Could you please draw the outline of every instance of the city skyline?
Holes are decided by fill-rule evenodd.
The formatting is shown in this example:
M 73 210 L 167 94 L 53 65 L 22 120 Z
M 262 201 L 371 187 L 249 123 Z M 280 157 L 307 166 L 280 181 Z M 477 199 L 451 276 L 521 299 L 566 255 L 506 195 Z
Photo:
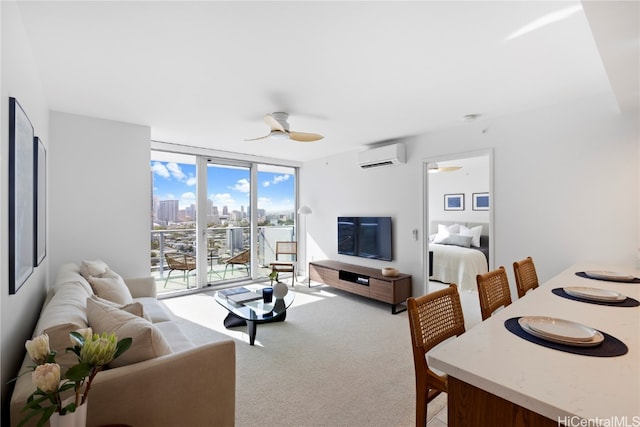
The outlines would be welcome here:
M 178 200 L 180 210 L 184 210 L 196 204 L 196 168 L 194 164 L 179 163 L 170 161 L 153 160 L 150 165 L 153 176 L 153 195 L 160 200 Z M 230 167 L 221 165 L 208 166 L 207 191 L 207 197 L 221 212 L 225 205 L 229 211 L 247 211 L 250 205 L 250 174 L 247 168 Z M 258 182 L 258 204 L 257 209 L 262 209 L 268 212 L 293 212 L 295 208 L 295 177 L 293 173 L 265 171 L 259 169 L 257 174 Z

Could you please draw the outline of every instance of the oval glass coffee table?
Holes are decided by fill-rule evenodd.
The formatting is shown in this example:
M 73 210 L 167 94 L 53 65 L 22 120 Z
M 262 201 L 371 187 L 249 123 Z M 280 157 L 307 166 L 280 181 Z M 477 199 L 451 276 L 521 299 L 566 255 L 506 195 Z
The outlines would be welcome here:
M 229 312 L 224 321 L 224 326 L 228 328 L 247 325 L 247 330 L 250 340 L 250 345 L 254 345 L 257 328 L 257 324 L 284 321 L 286 317 L 287 308 L 292 304 L 295 296 L 293 292 L 288 292 L 284 298 L 279 299 L 273 298 L 271 302 L 267 303 L 263 301 L 262 296 L 262 288 L 251 289 L 252 292 L 256 292 L 261 298 L 239 304 L 234 302 L 219 292 L 214 293 L 214 300 Z

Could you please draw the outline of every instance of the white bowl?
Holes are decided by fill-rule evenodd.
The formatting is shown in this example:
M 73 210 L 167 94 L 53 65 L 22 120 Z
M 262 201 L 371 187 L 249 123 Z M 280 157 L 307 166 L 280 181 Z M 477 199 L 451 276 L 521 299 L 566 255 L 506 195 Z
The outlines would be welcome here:
M 398 275 L 399 273 L 397 269 L 395 268 L 390 267 L 386 267 L 381 270 L 382 275 L 386 277 L 394 277 Z

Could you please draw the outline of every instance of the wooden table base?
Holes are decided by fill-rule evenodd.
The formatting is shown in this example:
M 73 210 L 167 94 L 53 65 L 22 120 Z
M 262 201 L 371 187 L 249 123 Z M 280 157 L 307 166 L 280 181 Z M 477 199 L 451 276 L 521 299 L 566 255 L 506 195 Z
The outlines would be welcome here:
M 557 420 L 552 420 L 537 413 L 450 376 L 448 380 L 448 427 L 467 427 L 471 426 L 480 427 L 557 427 L 561 425 Z

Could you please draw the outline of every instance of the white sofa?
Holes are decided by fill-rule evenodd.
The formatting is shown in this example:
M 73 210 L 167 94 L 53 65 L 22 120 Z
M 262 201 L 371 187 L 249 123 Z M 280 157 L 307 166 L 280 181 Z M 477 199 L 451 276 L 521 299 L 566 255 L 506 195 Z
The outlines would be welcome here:
M 87 426 L 121 424 L 139 427 L 152 426 L 233 426 L 235 419 L 235 345 L 232 340 L 226 340 L 195 346 L 183 332 L 164 304 L 156 299 L 156 288 L 153 278 L 123 279 L 135 306 L 142 305 L 145 319 L 137 316 L 117 333 L 120 340 L 124 331 L 135 336 L 133 346 L 118 359 L 118 366 L 104 370 L 97 375 L 88 398 Z M 74 354 L 64 352 L 70 345 L 69 332 L 90 326 L 96 331 L 96 327 L 89 322 L 90 317 L 97 325 L 95 312 L 100 309 L 103 316 L 132 316 L 116 307 L 112 309 L 102 300 L 95 297 L 91 283 L 80 274 L 82 265 L 66 264 L 60 268 L 55 282 L 47 296 L 33 336 L 46 332 L 49 336 L 51 349 L 58 352 L 56 359 L 63 367 L 78 362 Z M 28 397 L 35 389 L 30 375 L 23 375 L 17 379 L 11 400 L 11 425 L 16 426 L 25 415 L 22 409 Z M 25 372 L 32 363 L 25 351 L 25 359 L 20 372 Z

